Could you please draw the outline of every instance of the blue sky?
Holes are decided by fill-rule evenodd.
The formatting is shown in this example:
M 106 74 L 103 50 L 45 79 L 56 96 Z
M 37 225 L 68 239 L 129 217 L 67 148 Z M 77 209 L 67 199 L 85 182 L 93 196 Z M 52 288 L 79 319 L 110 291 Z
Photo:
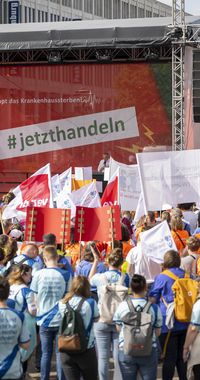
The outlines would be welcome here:
M 185 3 L 186 11 L 192 14 L 200 16 L 200 0 L 185 0 Z M 172 5 L 172 0 L 160 0 L 160 1 L 169 5 Z

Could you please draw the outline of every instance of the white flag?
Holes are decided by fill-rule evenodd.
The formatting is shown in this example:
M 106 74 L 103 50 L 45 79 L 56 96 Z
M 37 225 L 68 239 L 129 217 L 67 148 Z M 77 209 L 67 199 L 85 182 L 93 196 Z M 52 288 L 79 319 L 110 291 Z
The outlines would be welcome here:
M 75 216 L 76 211 L 76 207 L 73 202 L 71 198 L 71 194 L 68 194 L 67 192 L 67 188 L 64 188 L 58 195 L 56 199 L 56 202 L 57 208 L 67 209 L 71 209 L 71 218 Z
M 95 182 L 91 182 L 91 183 L 85 186 L 84 186 L 77 190 L 72 192 L 70 197 L 73 202 L 76 206 L 82 206 L 86 207 L 93 208 L 101 207 L 101 204 L 99 195 Z
M 146 214 L 144 205 L 143 196 L 141 192 L 138 202 L 138 203 L 135 214 L 134 219 L 134 223 L 137 223 L 141 217 L 145 215 Z
M 61 191 L 65 188 L 66 191 L 67 189 L 67 193 L 69 193 L 70 194 L 72 190 L 72 169 L 71 167 L 65 171 L 59 175 L 59 176 Z
M 164 255 L 167 251 L 172 249 L 177 251 L 177 249 L 173 239 L 167 222 L 165 221 L 161 223 L 160 223 L 154 227 L 149 230 L 140 233 L 140 236 L 142 251 L 145 254 L 153 261 L 159 263 L 163 263 L 163 261 Z
M 72 192 L 71 194 L 68 194 L 66 188 L 63 189 L 60 193 L 56 199 L 57 207 L 60 208 L 66 208 L 71 209 L 71 217 L 74 217 L 76 212 L 76 206 L 82 206 L 92 208 L 101 207 L 101 204 L 99 194 L 97 190 L 96 185 L 93 181 L 91 183 L 85 186 L 84 186 L 77 190 Z
M 51 176 L 52 189 L 53 199 L 55 202 L 55 200 L 60 192 L 61 191 L 60 180 L 59 175 L 57 174 L 52 177 Z

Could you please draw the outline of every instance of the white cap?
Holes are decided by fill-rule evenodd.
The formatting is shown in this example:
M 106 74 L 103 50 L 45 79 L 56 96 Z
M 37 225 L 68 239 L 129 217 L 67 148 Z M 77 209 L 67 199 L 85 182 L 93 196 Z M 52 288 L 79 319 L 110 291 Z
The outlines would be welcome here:
M 16 229 L 12 229 L 9 234 L 9 236 L 11 236 L 13 238 L 17 239 L 21 237 L 22 236 L 22 232 L 20 230 Z

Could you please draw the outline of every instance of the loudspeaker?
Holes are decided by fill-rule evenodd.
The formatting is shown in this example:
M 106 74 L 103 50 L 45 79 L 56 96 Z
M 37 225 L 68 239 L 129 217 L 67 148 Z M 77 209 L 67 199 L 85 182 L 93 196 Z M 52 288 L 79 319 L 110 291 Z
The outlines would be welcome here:
M 193 85 L 193 119 L 195 123 L 200 123 L 200 49 L 195 49 L 197 50 L 193 50 L 193 75 L 192 79 Z

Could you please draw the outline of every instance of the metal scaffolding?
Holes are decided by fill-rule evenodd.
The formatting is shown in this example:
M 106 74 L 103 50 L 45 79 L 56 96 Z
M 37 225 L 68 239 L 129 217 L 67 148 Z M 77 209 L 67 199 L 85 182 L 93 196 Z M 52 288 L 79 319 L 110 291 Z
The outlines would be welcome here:
M 186 39 L 185 9 L 185 0 L 173 0 L 172 9 L 172 32 L 173 36 L 172 47 L 172 148 L 175 150 L 183 150 L 185 146 L 184 143 L 184 58 Z

